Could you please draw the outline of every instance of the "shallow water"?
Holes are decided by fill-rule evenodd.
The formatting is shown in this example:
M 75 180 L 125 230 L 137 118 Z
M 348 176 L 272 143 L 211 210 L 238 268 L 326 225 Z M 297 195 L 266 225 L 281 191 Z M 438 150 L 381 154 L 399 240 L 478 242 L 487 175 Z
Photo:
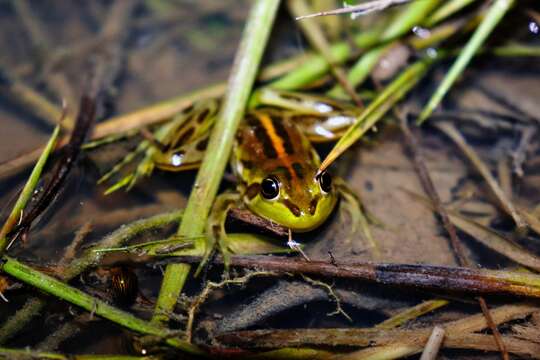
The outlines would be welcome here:
M 146 1 L 136 7 L 105 107 L 100 114 L 101 120 L 226 80 L 250 2 L 186 1 Z M 335 171 L 340 172 L 378 222 L 371 229 L 381 252 L 376 259 L 364 239 L 347 239 L 348 217 L 337 213 L 322 229 L 301 239 L 309 240 L 307 251 L 311 258 L 329 260 L 329 254 L 339 260 L 456 265 L 444 232 L 430 210 L 410 198 L 401 188 L 423 193 L 408 153 L 404 150 L 402 136 L 394 123 L 383 125 L 365 142 L 349 151 Z M 78 229 L 90 221 L 93 231 L 86 237 L 86 245 L 127 222 L 185 206 L 194 177 L 194 172 L 175 174 L 158 171 L 126 193 L 122 191 L 104 196 L 105 185 L 95 185 L 99 176 L 137 144 L 139 137 L 85 153 L 61 194 L 33 228 L 26 244 L 12 248 L 11 254 L 37 265 L 55 264 Z M 57 105 L 63 97 L 74 108 L 90 69 L 88 62 L 107 42 L 101 42 L 85 52 L 76 46 L 96 38 L 112 6 L 110 1 L 75 2 L 48 0 L 32 3 L 31 9 L 17 8 L 7 1 L 0 1 L 0 43 L 5 50 L 0 55 L 0 69 L 17 81 L 34 89 Z M 200 316 L 201 324 L 214 322 L 226 329 L 373 326 L 400 309 L 442 294 L 336 281 L 336 288 L 352 323 L 341 315 L 326 316 L 336 308 L 325 292 L 298 279 L 288 280 L 260 279 L 245 288 L 217 291 Z M 495 175 L 502 157 L 510 168 L 525 127 L 537 128 L 540 120 L 540 66 L 536 58 L 498 58 L 486 56 L 475 61 L 444 102 L 443 111 L 479 116 L 482 120 L 471 121 L 469 115 L 455 123 Z M 450 141 L 430 126 L 414 132 L 419 136 L 426 164 L 443 201 L 448 204 L 467 198 L 465 209 L 488 225 L 510 234 L 513 224 L 495 206 L 482 180 Z M 75 319 L 79 334 L 60 344 L 57 350 L 68 353 L 136 354 L 131 334 L 105 321 L 89 320 L 83 312 L 47 297 L 50 304 L 43 315 L 5 345 L 12 347 L 37 346 L 53 330 Z M 0 164 L 33 150 L 46 142 L 53 126 L 14 100 L 0 93 Z M 534 137 L 527 152 L 523 178 L 512 174 L 512 199 L 520 206 L 533 210 L 540 202 L 538 140 Z M 265 59 L 266 63 L 303 51 L 308 47 L 282 8 Z M 499 29 L 497 42 L 508 36 L 532 45 L 540 44 L 535 20 L 518 11 L 514 19 L 503 25 L 513 30 Z M 516 267 L 513 262 L 460 233 L 468 254 L 478 266 L 493 268 Z M 144 299 L 133 312 L 144 318 L 149 316 L 148 300 L 154 301 L 161 279 L 160 269 L 136 268 Z M 436 67 L 408 99 L 408 107 L 417 113 L 452 62 L 446 62 Z M 5 216 L 29 172 L 25 167 L 0 179 L 0 195 Z M 464 297 L 466 303 L 454 302 L 445 311 L 425 316 L 416 325 L 456 319 L 479 310 L 472 297 Z M 1 305 L 0 324 L 36 292 L 27 288 L 7 292 L 10 303 Z M 76 284 L 98 296 L 109 297 L 107 284 L 100 283 L 102 274 L 91 274 L 77 280 Z M 42 70 L 59 49 L 68 49 L 71 54 L 47 73 Z M 534 254 L 539 254 L 538 237 L 532 231 L 527 238 L 516 239 Z M 483 358 L 481 352 L 444 351 L 446 358 L 466 359 L 469 355 Z M 201 289 L 200 281 L 194 281 L 187 284 L 187 294 L 194 295 Z M 490 306 L 517 301 L 513 298 L 489 298 Z M 155 239 L 172 232 L 172 227 L 161 233 L 151 233 L 142 238 Z M 219 279 L 221 269 L 214 269 L 207 275 L 214 280 Z M 205 329 L 199 329 L 200 341 L 204 341 Z

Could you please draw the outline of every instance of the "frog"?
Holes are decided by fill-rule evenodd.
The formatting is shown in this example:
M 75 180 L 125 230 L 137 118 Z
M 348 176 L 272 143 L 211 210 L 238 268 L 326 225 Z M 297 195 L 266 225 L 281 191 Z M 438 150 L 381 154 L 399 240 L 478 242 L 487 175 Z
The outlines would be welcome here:
M 355 120 L 359 110 L 351 104 L 319 96 L 263 88 L 254 94 L 249 107 L 235 135 L 229 164 L 236 182 L 235 190 L 218 195 L 209 217 L 207 235 L 211 243 L 220 245 L 221 253 L 230 253 L 222 245 L 226 236 L 224 225 L 227 214 L 233 207 L 246 208 L 254 214 L 289 229 L 289 238 L 287 244 L 307 257 L 292 237 L 292 233 L 304 233 L 316 229 L 326 222 L 335 209 L 340 198 L 348 203 L 346 208 L 351 214 L 351 219 L 357 219 L 360 209 L 359 200 L 341 178 L 333 177 L 327 170 L 319 172 L 320 160 L 314 144 L 336 141 Z M 218 99 L 196 102 L 168 123 L 157 130 L 136 150 L 147 153 L 135 172 L 129 175 L 112 187 L 109 192 L 124 186 L 133 186 L 141 176 L 150 175 L 155 168 L 168 171 L 183 171 L 197 168 L 201 162 L 208 144 L 209 134 L 221 107 Z M 110 177 L 110 172 L 101 181 Z M 128 156 L 124 162 L 133 159 Z

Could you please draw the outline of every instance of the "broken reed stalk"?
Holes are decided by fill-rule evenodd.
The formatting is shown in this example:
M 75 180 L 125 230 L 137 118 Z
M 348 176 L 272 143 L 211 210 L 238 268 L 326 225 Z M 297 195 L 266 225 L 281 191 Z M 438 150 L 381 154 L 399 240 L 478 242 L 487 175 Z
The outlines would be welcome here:
M 101 261 L 105 253 L 97 251 L 98 250 L 121 246 L 136 236 L 146 231 L 163 227 L 169 224 L 178 222 L 182 218 L 183 211 L 176 211 L 157 215 L 149 218 L 138 220 L 121 227 L 115 231 L 106 236 L 89 249 L 85 251 L 83 255 L 73 261 L 60 271 L 60 277 L 62 281 L 68 282 L 90 268 L 98 265 Z M 36 316 L 40 314 L 46 303 L 42 298 L 29 298 L 23 306 L 0 327 L 0 345 L 15 335 Z
M 259 66 L 278 8 L 279 0 L 257 0 L 253 5 L 247 20 L 242 38 L 228 82 L 228 88 L 223 101 L 223 106 L 210 135 L 208 147 L 201 165 L 186 207 L 184 216 L 177 235 L 192 238 L 200 236 L 204 233 L 207 219 L 229 157 L 235 133 L 244 113 L 256 76 Z M 167 266 L 156 305 L 153 322 L 166 321 L 169 313 L 173 310 L 191 266 L 183 264 L 174 264 Z M 205 243 L 206 239 L 196 241 L 195 251 L 210 251 Z
M 425 346 L 421 356 L 419 360 L 436 360 L 438 353 L 444 339 L 445 331 L 442 327 L 436 325 L 433 329 L 431 334 Z
M 411 264 L 361 263 L 344 264 L 320 261 L 306 261 L 289 258 L 270 256 L 230 256 L 230 266 L 241 267 L 283 273 L 316 275 L 326 277 L 359 280 L 385 285 L 402 286 L 477 294 L 488 294 L 495 293 L 515 295 L 534 298 L 540 298 L 540 275 L 517 272 L 498 270 L 472 269 L 466 268 Z M 157 261 L 158 265 L 174 262 L 196 263 L 200 261 L 202 257 L 188 256 L 181 256 Z M 222 264 L 224 260 L 220 257 L 216 257 L 215 262 Z

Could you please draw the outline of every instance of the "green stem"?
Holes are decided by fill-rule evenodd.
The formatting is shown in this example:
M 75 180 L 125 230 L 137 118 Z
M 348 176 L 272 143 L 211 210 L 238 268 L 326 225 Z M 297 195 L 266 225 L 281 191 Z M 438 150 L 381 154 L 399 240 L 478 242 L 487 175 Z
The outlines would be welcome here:
M 68 281 L 79 275 L 90 267 L 97 265 L 104 254 L 95 250 L 110 248 L 119 246 L 125 243 L 135 236 L 145 231 L 162 227 L 173 222 L 177 222 L 181 219 L 183 211 L 177 211 L 168 213 L 159 214 L 149 218 L 135 221 L 122 227 L 106 236 L 94 246 L 86 251 L 84 255 L 70 263 L 62 274 L 62 280 Z M 45 301 L 40 298 L 31 298 L 26 301 L 23 307 L 5 322 L 0 329 L 0 343 L 3 343 L 15 335 L 36 316 L 40 314 L 45 306 Z
M 301 66 L 282 77 L 270 83 L 268 86 L 274 89 L 283 90 L 294 90 L 306 85 L 326 74 L 329 70 L 330 66 L 323 56 L 318 55 L 314 55 Z M 330 55 L 336 64 L 342 63 L 352 55 L 353 49 L 347 42 L 341 42 L 331 46 L 329 50 Z M 354 40 L 356 46 L 363 49 L 369 48 L 377 44 L 379 32 L 373 30 L 372 31 L 364 32 L 356 36 Z
M 50 154 L 56 145 L 60 130 L 60 126 L 56 126 L 46 146 L 32 171 L 30 176 L 25 185 L 22 191 L 9 216 L 0 231 L 0 254 L 3 253 L 8 245 L 8 240 L 7 236 L 20 218 L 28 202 L 31 198 L 38 183 L 45 165 Z
M 419 124 L 423 123 L 432 113 L 439 104 L 446 94 L 469 63 L 474 55 L 478 51 L 489 35 L 514 3 L 516 0 L 496 0 L 487 13 L 484 19 L 471 38 L 463 49 L 438 88 L 422 111 L 417 122 Z
M 362 56 L 349 71 L 347 78 L 352 86 L 358 86 L 365 80 L 382 56 L 395 43 L 392 40 L 400 37 L 408 32 L 414 26 L 421 23 L 424 18 L 440 3 L 440 0 L 425 0 L 414 2 L 407 6 L 406 10 L 399 13 L 386 30 L 384 30 L 380 36 L 379 41 L 382 45 L 376 47 Z M 344 93 L 342 88 L 338 84 L 328 92 L 328 95 L 334 97 L 343 97 Z
M 261 60 L 279 4 L 279 0 L 257 0 L 253 5 L 247 21 L 241 43 L 238 50 L 228 84 L 229 88 L 225 96 L 222 109 L 210 136 L 209 144 L 199 171 L 185 211 L 185 215 L 178 232 L 178 236 L 191 237 L 196 237 L 203 234 L 208 216 L 228 160 L 236 130 L 243 116 L 248 99 L 250 95 Z M 187 264 L 174 264 L 167 266 L 155 310 L 153 321 L 167 321 L 167 314 L 172 312 L 190 268 Z M 205 239 L 196 241 L 196 249 L 200 250 L 206 247 Z
M 78 289 L 50 276 L 44 274 L 8 256 L 2 258 L 3 263 L 1 267 L 2 271 L 23 282 L 47 293 L 78 306 L 86 310 L 134 331 L 141 333 L 158 337 L 165 337 L 173 333 L 162 327 L 138 318 L 131 314 L 116 308 L 101 300 L 93 297 Z M 169 337 L 165 340 L 168 344 L 191 354 L 202 354 L 201 350 L 191 344 L 176 338 Z
M 28 348 L 22 349 L 0 348 L 0 356 L 2 357 L 16 359 L 47 359 L 70 360 L 151 360 L 157 358 L 150 356 L 143 356 L 117 355 L 66 355 L 57 353 L 38 351 L 34 351 Z
M 358 117 L 355 122 L 339 140 L 321 164 L 320 171 L 325 169 L 346 150 L 359 139 L 397 103 L 402 98 L 412 89 L 423 76 L 431 66 L 435 60 L 441 59 L 444 55 L 441 50 L 436 59 L 428 58 L 422 59 L 411 65 L 386 87 L 379 94 L 364 110 Z
M 477 0 L 450 0 L 442 4 L 440 8 L 435 11 L 423 25 L 427 27 L 431 27 L 436 24 L 442 21 L 461 10 L 472 3 Z

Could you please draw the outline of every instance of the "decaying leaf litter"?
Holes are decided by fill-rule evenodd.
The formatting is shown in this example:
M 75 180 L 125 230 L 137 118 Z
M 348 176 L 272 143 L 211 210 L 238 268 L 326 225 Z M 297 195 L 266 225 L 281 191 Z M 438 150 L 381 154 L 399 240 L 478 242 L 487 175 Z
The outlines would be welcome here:
M 396 358 L 421 353 L 435 323 L 445 330 L 441 353 L 451 358 L 483 354 L 538 358 L 537 321 L 538 266 L 537 147 L 534 135 L 539 113 L 533 90 L 538 88 L 534 23 L 537 12 L 534 2 L 481 1 L 413 2 L 355 19 L 326 17 L 317 22 L 327 40 L 314 46 L 323 56 L 313 61 L 295 70 L 301 60 L 291 59 L 262 72 L 277 75 L 276 88 L 324 92 L 333 86 L 332 74 L 357 69 L 349 80 L 369 112 L 361 116 L 371 127 L 359 127 L 363 136 L 331 166 L 333 172 L 340 173 L 362 201 L 364 218 L 354 238 L 346 236 L 351 220 L 346 209 L 340 209 L 322 229 L 299 237 L 314 265 L 368 269 L 361 281 L 344 279 L 336 274 L 314 270 L 302 276 L 288 273 L 278 257 L 271 258 L 278 268 L 265 269 L 265 258 L 252 258 L 250 266 L 232 267 L 228 280 L 222 280 L 218 257 L 195 279 L 189 276 L 176 307 L 156 316 L 170 319 L 168 331 L 158 322 L 150 322 L 161 281 L 160 267 L 183 258 L 155 259 L 155 243 L 168 251 L 183 249 L 166 237 L 174 234 L 181 212 L 163 213 L 185 207 L 194 175 L 156 172 L 127 192 L 103 196 L 104 186 L 95 186 L 95 180 L 114 163 L 110 156 L 122 157 L 141 140 L 133 129 L 162 121 L 189 104 L 193 98 L 221 95 L 227 87 L 219 84 L 186 96 L 159 103 L 154 102 L 225 79 L 238 41 L 233 41 L 218 53 L 212 52 L 224 36 L 238 36 L 251 2 L 231 9 L 211 3 L 197 7 L 209 31 L 189 30 L 195 18 L 180 23 L 186 8 L 159 1 L 117 1 L 112 4 L 94 4 L 78 10 L 67 5 L 57 11 L 65 15 L 80 12 L 104 25 L 98 32 L 66 15 L 66 45 L 46 52 L 35 25 L 50 26 L 38 10 L 19 5 L 6 13 L 7 24 L 31 38 L 27 49 L 18 45 L 10 56 L 2 56 L 2 94 L 6 96 L 4 112 L 10 124 L 2 152 L 3 189 L 12 194 L 41 149 L 18 158 L 10 141 L 19 130 L 27 140 L 20 154 L 46 143 L 44 120 L 56 123 L 60 118 L 60 98 L 77 99 L 92 71 L 86 60 L 93 56 L 106 65 L 104 88 L 109 107 L 102 111 L 93 135 L 122 135 L 115 131 L 129 129 L 128 139 L 84 152 L 66 187 L 29 234 L 27 243 L 16 245 L 3 260 L 2 294 L 8 299 L 0 332 L 3 356 L 24 356 L 22 347 L 30 346 L 32 356 L 60 358 L 67 353 L 101 353 L 164 356 L 175 348 L 188 353 L 239 356 L 325 358 Z M 504 296 L 489 295 L 487 283 L 471 288 L 447 287 L 446 270 L 417 266 L 418 276 L 407 265 L 423 264 L 455 267 L 458 263 L 429 195 L 424 192 L 395 114 L 406 114 L 420 150 L 423 162 L 460 241 L 470 266 L 501 270 L 496 275 L 504 285 Z M 475 28 L 489 21 L 496 31 L 483 33 L 489 40 L 480 50 L 485 56 L 461 60 L 466 66 L 426 124 L 417 129 L 413 124 Z M 141 291 L 133 305 L 123 309 L 112 301 L 122 290 L 112 276 L 121 267 L 136 273 Z M 275 59 L 290 56 L 302 31 L 287 21 L 285 7 L 273 29 L 286 25 L 298 34 L 291 47 L 290 35 L 274 31 L 270 40 L 285 43 L 265 56 Z M 374 65 L 383 66 L 395 55 L 379 42 L 391 33 L 393 48 L 409 43 L 408 60 L 383 77 L 372 71 Z M 87 227 L 89 218 L 93 224 L 71 263 L 54 266 L 78 228 Z M 384 21 L 405 21 L 404 14 L 435 28 L 381 30 Z M 360 29 L 359 48 L 337 48 L 332 45 L 341 31 L 354 35 Z M 39 334 L 27 327 L 27 317 L 56 329 Z M 484 316 L 490 316 L 501 335 L 503 346 L 495 341 Z M 467 154 L 448 132 L 448 125 L 468 144 Z M 87 336 L 95 325 L 107 330 L 102 339 Z M 482 294 L 490 310 L 482 315 L 477 297 Z M 64 77 L 72 80 L 68 95 L 57 96 L 67 88 L 60 86 Z M 328 64 L 349 59 L 339 70 L 328 71 Z M 330 8 L 315 1 L 304 4 L 316 11 Z M 124 22 L 126 27 L 107 26 L 107 19 Z M 74 279 L 66 288 L 53 278 Z M 257 223 L 246 229 L 257 232 L 266 225 Z M 103 251 L 94 251 L 88 244 L 98 241 Z M 29 51 L 44 57 L 33 64 Z M 401 264 L 390 272 L 381 263 Z M 440 56 L 423 63 L 421 58 L 435 53 Z M 81 35 L 86 40 L 77 47 L 73 45 Z M 430 45 L 430 33 L 440 37 Z M 200 241 L 197 236 L 184 240 L 189 243 Z M 63 121 L 64 129 L 71 129 L 70 121 Z M 127 252 L 113 251 L 127 244 Z M 120 333 L 122 325 L 134 332 Z M 186 324 L 192 344 L 186 341 Z M 24 124 L 19 118 L 34 116 Z M 39 184 L 49 181 L 46 172 Z M 508 28 L 517 29 L 509 39 Z M 419 38 L 429 45 L 418 47 Z M 231 230 L 239 230 L 238 218 Z

